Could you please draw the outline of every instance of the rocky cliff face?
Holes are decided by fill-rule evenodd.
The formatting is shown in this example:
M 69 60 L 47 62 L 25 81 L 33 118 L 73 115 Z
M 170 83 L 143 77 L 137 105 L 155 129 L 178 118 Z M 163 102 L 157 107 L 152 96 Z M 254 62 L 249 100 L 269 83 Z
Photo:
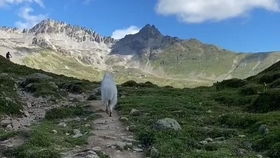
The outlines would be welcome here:
M 114 54 L 129 55 L 141 55 L 149 53 L 154 53 L 159 52 L 164 49 L 167 48 L 175 43 L 183 41 L 175 37 L 165 36 L 161 34 L 157 28 L 153 25 L 146 25 L 136 34 L 132 35 L 128 35 L 126 36 L 122 39 L 116 42 L 116 43 L 112 48 L 112 53 Z
M 94 66 L 98 69 L 106 69 L 106 65 L 105 63 L 107 54 L 109 54 L 111 45 L 116 41 L 112 38 L 102 36 L 92 30 L 81 27 L 75 26 L 61 22 L 49 19 L 47 19 L 39 23 L 30 29 L 21 30 L 13 28 L 9 28 L 5 27 L 0 28 L 0 47 L 1 55 L 4 55 L 5 52 L 10 51 L 16 54 L 13 58 L 15 62 L 22 63 L 22 59 L 26 57 L 35 53 L 39 53 L 47 51 L 51 51 L 56 52 L 60 56 L 69 57 L 83 64 L 88 65 Z
M 93 41 L 99 43 L 105 43 L 109 44 L 114 42 L 114 39 L 113 39 L 109 37 L 104 37 L 100 35 L 94 31 L 90 29 L 85 28 L 76 26 L 73 26 L 69 24 L 63 23 L 65 22 L 60 22 L 49 19 L 45 20 L 44 20 L 36 25 L 27 32 L 37 35 L 42 34 L 64 34 L 78 42 Z

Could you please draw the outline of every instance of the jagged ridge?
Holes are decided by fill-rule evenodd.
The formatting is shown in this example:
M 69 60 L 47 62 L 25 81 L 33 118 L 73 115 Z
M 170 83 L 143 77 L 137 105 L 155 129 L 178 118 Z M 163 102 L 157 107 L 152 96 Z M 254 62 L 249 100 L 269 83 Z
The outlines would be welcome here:
M 144 26 L 137 34 L 124 36 L 124 38 L 116 42 L 112 49 L 112 53 L 114 54 L 129 55 L 141 55 L 146 53 L 149 52 L 149 53 L 154 52 L 158 52 L 163 49 L 167 48 L 177 42 L 183 41 L 176 37 L 174 37 L 166 36 L 162 35 L 158 29 L 153 25 L 149 25 Z
M 114 39 L 109 37 L 104 37 L 100 35 L 94 31 L 93 30 L 82 27 L 77 26 L 73 26 L 69 24 L 67 24 L 63 22 L 55 21 L 56 20 L 46 19 L 48 20 L 44 20 L 36 25 L 27 32 L 32 33 L 36 34 L 34 35 L 43 34 L 57 34 L 64 33 L 68 36 L 77 40 L 77 42 L 90 41 L 94 41 L 100 43 L 102 42 L 107 43 L 113 43 L 114 41 Z

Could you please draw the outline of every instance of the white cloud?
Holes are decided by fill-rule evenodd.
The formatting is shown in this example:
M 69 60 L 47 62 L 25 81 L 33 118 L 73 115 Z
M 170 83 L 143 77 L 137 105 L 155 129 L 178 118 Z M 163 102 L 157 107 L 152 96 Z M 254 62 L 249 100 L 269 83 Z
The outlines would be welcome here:
M 124 37 L 129 34 L 135 34 L 139 32 L 140 28 L 139 28 L 135 26 L 131 26 L 129 27 L 124 29 L 120 29 L 116 30 L 113 32 L 111 37 L 115 39 L 120 39 Z
M 6 6 L 9 5 L 17 4 L 26 3 L 35 3 L 42 7 L 44 7 L 44 5 L 43 0 L 0 0 L 0 7 Z
M 264 9 L 270 11 L 280 11 L 280 0 L 158 0 L 156 8 L 157 13 L 164 15 L 175 15 L 181 20 L 185 22 L 192 23 L 199 23 L 207 21 L 219 21 L 231 18 L 247 15 L 251 11 L 255 9 Z
M 29 7 L 25 7 L 27 8 L 22 8 L 21 13 L 20 11 L 19 17 L 20 17 L 24 20 L 22 21 L 18 21 L 16 22 L 16 26 L 21 29 L 27 28 L 31 28 L 32 27 L 41 21 L 47 18 L 46 17 L 46 16 L 41 14 L 37 15 L 32 15 L 33 9 Z

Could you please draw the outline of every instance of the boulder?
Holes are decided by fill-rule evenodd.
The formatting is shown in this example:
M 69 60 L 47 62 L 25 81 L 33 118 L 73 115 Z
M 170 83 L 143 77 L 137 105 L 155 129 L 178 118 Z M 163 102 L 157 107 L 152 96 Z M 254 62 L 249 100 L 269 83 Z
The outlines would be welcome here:
M 84 135 L 79 131 L 81 130 L 77 129 L 74 129 L 73 132 L 74 133 L 73 138 L 78 138 Z
M 263 156 L 259 154 L 257 154 L 256 157 L 259 158 L 263 158 Z
M 244 149 L 240 148 L 238 148 L 237 150 L 236 148 L 236 153 L 238 157 L 244 157 L 247 153 L 248 151 Z
M 220 137 L 213 138 L 216 140 L 214 141 L 224 141 L 225 139 L 225 137 L 222 136 Z
M 269 129 L 268 129 L 267 125 L 263 124 L 259 126 L 261 127 L 258 128 L 258 132 L 263 135 L 265 135 L 269 133 Z
M 23 112 L 26 117 L 30 117 L 30 115 L 28 111 L 23 111 Z
M 208 144 L 209 143 L 205 140 L 201 141 L 200 140 L 199 144 L 204 145 Z
M 96 152 L 98 152 L 102 150 L 102 148 L 98 146 L 94 147 L 91 149 Z
M 20 127 L 21 126 L 19 121 L 17 120 L 12 120 L 12 124 L 13 130 L 18 130 Z
M 206 138 L 205 141 L 209 142 L 213 142 L 213 139 L 211 138 Z
M 14 130 L 13 129 L 12 125 L 10 124 L 6 126 L 6 129 L 10 131 Z
M 52 130 L 53 135 L 54 134 L 57 134 L 58 133 L 57 130 Z
M 99 158 L 98 154 L 94 151 L 92 150 L 86 149 L 88 150 L 81 151 L 73 156 L 71 157 L 76 158 Z
M 130 112 L 130 115 L 134 116 L 138 116 L 142 113 L 140 111 L 136 109 L 132 109 Z
M 97 100 L 98 99 L 96 95 L 94 94 L 90 94 L 92 95 L 88 95 L 90 96 L 86 99 L 89 100 Z
M 126 130 L 132 132 L 136 131 L 137 129 L 136 125 L 129 125 L 131 126 L 127 126 Z
M 57 83 L 50 81 L 52 82 L 48 82 L 48 84 L 51 88 L 56 89 L 60 88 L 55 84 Z
M 12 121 L 11 119 L 5 119 L 0 122 L 1 126 L 5 127 L 13 122 Z
M 99 88 L 95 88 L 93 91 L 93 94 L 97 96 L 100 96 L 101 94 L 101 87 L 97 87 Z
M 136 152 L 143 152 L 144 150 L 140 148 L 136 147 L 135 146 L 132 150 Z
M 33 73 L 33 74 L 26 76 L 23 82 L 20 83 L 21 88 L 22 87 L 26 87 L 28 84 L 36 82 L 39 82 L 43 80 L 50 80 L 54 78 L 45 74 L 39 73 Z
M 123 122 L 128 122 L 130 120 L 128 118 L 123 116 L 122 118 L 121 116 L 119 120 Z
M 157 121 L 154 125 L 154 128 L 157 130 L 173 130 L 178 131 L 182 129 L 180 125 L 175 119 L 169 118 L 163 118 L 165 119 L 161 119 Z
M 25 86 L 24 87 L 24 91 L 32 93 L 36 91 L 37 88 L 36 87 L 33 83 L 30 83 Z
M 68 125 L 64 122 L 61 122 L 57 125 L 61 127 L 66 127 Z
M 160 154 L 158 150 L 154 147 L 153 146 L 150 150 L 150 157 L 153 158 L 159 158 L 160 156 Z
M 60 86 L 61 88 L 65 89 L 69 92 L 75 94 L 81 94 L 83 91 L 83 89 L 80 82 L 75 82 L 77 83 L 65 83 Z

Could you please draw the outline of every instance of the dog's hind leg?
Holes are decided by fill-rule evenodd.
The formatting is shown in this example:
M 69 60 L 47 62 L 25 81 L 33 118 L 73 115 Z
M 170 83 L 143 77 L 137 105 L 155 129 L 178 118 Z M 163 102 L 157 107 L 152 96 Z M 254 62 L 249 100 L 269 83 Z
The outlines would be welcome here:
M 106 114 L 109 114 L 110 118 L 112 115 L 112 110 L 111 106 L 112 108 L 111 101 L 110 99 L 108 102 L 107 110 L 108 110 L 110 111 Z
M 108 115 L 108 105 L 109 107 L 108 101 L 106 101 L 104 103 L 105 107 L 105 111 Z

